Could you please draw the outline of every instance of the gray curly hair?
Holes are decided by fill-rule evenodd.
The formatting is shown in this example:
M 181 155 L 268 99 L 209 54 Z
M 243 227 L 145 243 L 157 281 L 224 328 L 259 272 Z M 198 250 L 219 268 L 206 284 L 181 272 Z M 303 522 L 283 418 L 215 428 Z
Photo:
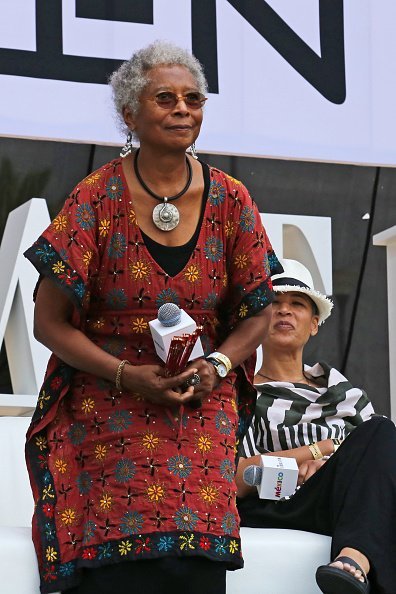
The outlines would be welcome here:
M 150 81 L 148 70 L 161 65 L 181 65 L 188 69 L 195 79 L 199 91 L 204 95 L 209 91 L 201 62 L 186 50 L 166 41 L 158 40 L 135 52 L 130 59 L 122 63 L 120 67 L 110 76 L 109 83 L 112 88 L 114 103 L 121 130 L 128 132 L 123 117 L 123 110 L 127 105 L 134 115 L 139 111 L 139 99 L 144 89 Z

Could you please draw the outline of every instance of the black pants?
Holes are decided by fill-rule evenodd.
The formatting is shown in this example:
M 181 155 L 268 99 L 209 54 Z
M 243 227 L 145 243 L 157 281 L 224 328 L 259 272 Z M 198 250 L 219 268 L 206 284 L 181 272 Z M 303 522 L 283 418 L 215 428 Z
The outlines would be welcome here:
M 290 500 L 278 502 L 261 500 L 255 495 L 240 499 L 238 503 L 242 526 L 296 529 L 332 536 L 332 560 L 343 547 L 351 547 L 360 551 L 369 559 L 371 567 L 369 576 L 372 594 L 396 594 L 396 428 L 390 420 L 382 417 L 375 417 L 356 428 L 323 467 L 304 484 Z M 265 577 L 263 585 L 265 593 Z
M 185 558 L 171 557 L 164 557 L 159 559 L 131 561 L 92 569 L 83 570 L 81 582 L 77 587 L 64 591 L 64 594 L 152 594 L 174 594 L 181 592 L 188 594 L 226 594 L 226 567 L 224 563 L 211 561 L 202 557 Z

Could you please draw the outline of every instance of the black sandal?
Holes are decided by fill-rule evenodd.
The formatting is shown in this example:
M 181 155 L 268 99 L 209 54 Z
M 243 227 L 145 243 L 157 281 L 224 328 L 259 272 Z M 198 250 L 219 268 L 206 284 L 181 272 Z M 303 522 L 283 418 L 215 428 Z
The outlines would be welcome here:
M 329 565 L 324 565 L 317 568 L 316 575 L 316 581 L 319 587 L 324 594 L 368 594 L 370 589 L 370 588 L 367 576 L 361 567 L 351 558 L 344 556 L 340 556 L 333 561 L 340 561 L 344 563 L 348 563 L 356 569 L 361 571 L 365 582 L 362 582 L 346 571 Z

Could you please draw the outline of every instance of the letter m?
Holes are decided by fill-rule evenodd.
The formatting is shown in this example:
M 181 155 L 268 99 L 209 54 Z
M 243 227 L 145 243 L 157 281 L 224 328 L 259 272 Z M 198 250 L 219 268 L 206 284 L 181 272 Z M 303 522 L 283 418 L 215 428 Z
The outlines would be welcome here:
M 18 415 L 33 409 L 36 405 L 37 397 L 44 375 L 50 352 L 42 345 L 36 341 L 33 335 L 33 318 L 34 314 L 33 293 L 38 277 L 34 268 L 22 254 L 35 241 L 51 221 L 45 199 L 34 198 L 13 211 L 9 214 L 0 249 L 0 268 L 2 275 L 2 281 L 0 285 L 0 346 L 5 341 L 9 368 L 13 391 L 13 395 L 0 395 L 0 414 Z

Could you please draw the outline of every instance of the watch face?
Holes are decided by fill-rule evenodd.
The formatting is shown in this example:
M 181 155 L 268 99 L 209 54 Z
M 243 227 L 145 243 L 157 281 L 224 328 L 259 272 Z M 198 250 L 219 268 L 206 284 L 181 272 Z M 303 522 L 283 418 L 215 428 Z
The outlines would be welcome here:
M 227 376 L 227 370 L 224 364 L 222 363 L 217 363 L 215 367 L 219 377 L 223 378 Z
M 227 369 L 225 365 L 221 362 L 213 358 L 208 358 L 208 360 L 214 367 L 216 372 L 219 377 L 223 378 L 227 376 Z

